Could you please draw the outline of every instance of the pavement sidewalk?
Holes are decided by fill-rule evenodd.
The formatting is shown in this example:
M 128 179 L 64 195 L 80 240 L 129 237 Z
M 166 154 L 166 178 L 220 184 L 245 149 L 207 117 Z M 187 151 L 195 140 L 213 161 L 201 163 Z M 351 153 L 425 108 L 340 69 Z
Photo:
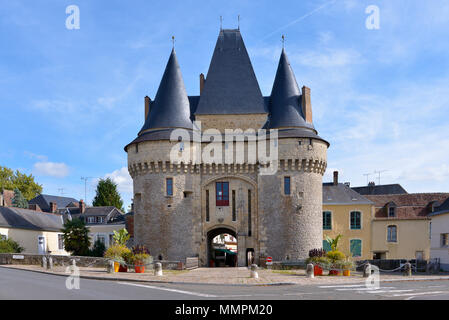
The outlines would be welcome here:
M 90 279 L 120 281 L 154 283 L 190 284 L 229 285 L 256 285 L 260 286 L 277 285 L 325 285 L 330 284 L 334 285 L 341 284 L 363 283 L 366 279 L 358 272 L 352 272 L 351 276 L 320 276 L 312 279 L 307 278 L 304 270 L 272 270 L 262 269 L 258 270 L 259 278 L 257 279 L 250 278 L 250 271 L 246 267 L 232 268 L 200 268 L 192 270 L 164 270 L 164 276 L 157 276 L 153 275 L 152 271 L 139 274 L 133 271 L 114 273 L 107 273 L 105 268 L 80 267 L 80 277 Z M 449 280 L 449 274 L 433 275 L 414 275 L 411 277 L 405 277 L 400 274 L 381 274 L 380 281 L 384 282 L 403 281 L 444 280 Z M 55 266 L 52 270 L 48 270 L 36 265 L 2 265 L 1 267 L 65 276 L 70 274 L 65 272 L 67 267 L 59 266 Z

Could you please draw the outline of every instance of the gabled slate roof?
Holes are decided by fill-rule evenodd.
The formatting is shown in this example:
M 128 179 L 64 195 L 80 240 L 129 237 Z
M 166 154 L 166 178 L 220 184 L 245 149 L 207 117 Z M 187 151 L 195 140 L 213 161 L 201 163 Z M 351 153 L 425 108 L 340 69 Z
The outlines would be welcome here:
M 366 195 L 378 195 L 399 194 L 407 194 L 407 191 L 399 184 L 391 184 L 387 185 L 374 185 L 358 187 L 353 187 L 352 189 L 361 194 Z
M 429 216 L 433 216 L 442 214 L 449 213 L 449 196 L 440 206 L 436 207 L 434 212 L 430 213 Z
M 0 207 L 0 227 L 23 229 L 42 231 L 60 231 L 63 227 L 62 215 L 53 214 L 25 209 L 12 207 Z
M 239 29 L 224 29 L 220 31 L 207 75 L 204 87 L 195 114 L 237 114 L 266 113 L 264 106 L 264 100 L 249 57 Z
M 51 211 L 50 210 L 50 202 L 56 203 L 57 207 L 60 208 L 64 208 L 73 202 L 77 203 L 79 201 L 75 199 L 68 197 L 55 196 L 51 195 L 42 194 L 32 199 L 27 203 L 32 204 L 38 204 L 42 211 L 47 212 Z
M 356 192 L 344 184 L 340 183 L 336 185 L 332 183 L 323 183 L 323 205 L 330 205 L 334 204 L 339 205 L 364 204 L 373 204 L 373 202 L 361 195 Z
M 155 98 L 151 105 L 151 108 L 141 132 L 149 129 L 172 128 L 181 128 L 192 129 L 192 123 L 190 119 L 191 114 L 190 109 L 190 103 L 186 91 L 178 61 L 174 50 L 173 48 L 161 81 Z

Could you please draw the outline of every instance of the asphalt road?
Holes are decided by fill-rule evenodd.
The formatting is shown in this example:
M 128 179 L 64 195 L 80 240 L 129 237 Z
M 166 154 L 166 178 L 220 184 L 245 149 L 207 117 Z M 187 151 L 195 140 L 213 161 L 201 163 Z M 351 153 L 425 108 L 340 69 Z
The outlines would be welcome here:
M 428 299 L 449 300 L 449 280 L 420 281 L 382 282 L 379 289 L 370 289 L 361 284 L 301 286 L 297 285 L 269 286 L 196 285 L 190 284 L 175 285 L 171 284 L 151 284 L 100 280 L 80 279 L 80 288 L 70 290 L 66 288 L 66 277 L 45 274 L 27 271 L 4 268 L 0 267 L 0 300 L 13 299 L 36 299 L 65 300 L 88 299 L 121 300 L 125 299 L 172 300 L 208 299 L 217 300 L 262 300 L 266 299 L 283 300 L 308 300 L 312 299 L 347 300 L 353 299 L 370 300 L 406 300 Z

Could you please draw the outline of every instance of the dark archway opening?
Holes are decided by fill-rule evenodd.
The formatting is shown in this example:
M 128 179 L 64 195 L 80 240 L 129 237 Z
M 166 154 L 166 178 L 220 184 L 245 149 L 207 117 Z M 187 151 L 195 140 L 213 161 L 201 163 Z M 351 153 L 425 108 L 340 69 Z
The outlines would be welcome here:
M 226 228 L 218 228 L 212 230 L 208 232 L 207 237 L 208 243 L 207 247 L 208 253 L 207 255 L 208 259 L 208 267 L 237 267 L 237 238 L 235 233 L 233 230 Z

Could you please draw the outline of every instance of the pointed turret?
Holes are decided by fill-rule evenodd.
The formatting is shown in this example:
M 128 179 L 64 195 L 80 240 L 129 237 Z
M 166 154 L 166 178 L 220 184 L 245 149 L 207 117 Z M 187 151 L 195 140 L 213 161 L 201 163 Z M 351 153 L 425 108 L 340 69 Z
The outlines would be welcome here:
M 294 74 L 287 57 L 284 49 L 282 49 L 281 55 L 271 94 L 269 107 L 270 115 L 268 126 L 270 128 L 304 128 L 313 129 L 313 125 L 307 122 L 306 123 L 301 104 L 301 92 L 299 88 Z
M 206 79 L 195 114 L 266 114 L 264 107 L 263 97 L 244 43 L 239 29 L 222 29 L 219 34 Z
M 192 123 L 190 119 L 190 105 L 183 80 L 181 72 L 176 55 L 175 51 L 173 48 L 157 92 L 154 102 L 151 103 L 151 109 L 139 134 L 140 135 L 147 131 L 155 129 L 176 128 L 181 128 L 192 129 Z

